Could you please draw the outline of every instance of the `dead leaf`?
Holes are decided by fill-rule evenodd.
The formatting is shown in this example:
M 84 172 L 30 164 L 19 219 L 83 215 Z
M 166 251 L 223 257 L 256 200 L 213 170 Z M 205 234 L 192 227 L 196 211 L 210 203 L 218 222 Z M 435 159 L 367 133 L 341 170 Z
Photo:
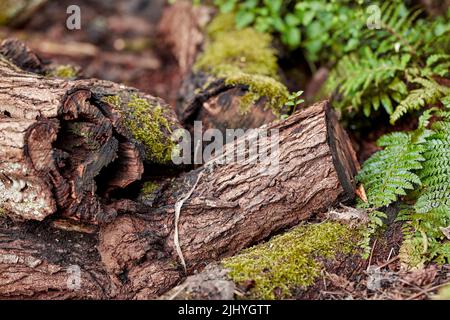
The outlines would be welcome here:
M 355 192 L 356 194 L 363 202 L 368 203 L 368 199 L 363 185 L 364 184 L 360 184 L 357 188 Z
M 440 229 L 441 231 L 449 241 L 450 239 L 450 226 L 449 226 L 445 228 L 441 227 Z
M 435 265 L 431 265 L 428 267 L 420 270 L 414 271 L 406 275 L 404 279 L 408 282 L 416 285 L 420 287 L 427 285 L 433 282 L 436 277 L 438 273 L 438 269 Z

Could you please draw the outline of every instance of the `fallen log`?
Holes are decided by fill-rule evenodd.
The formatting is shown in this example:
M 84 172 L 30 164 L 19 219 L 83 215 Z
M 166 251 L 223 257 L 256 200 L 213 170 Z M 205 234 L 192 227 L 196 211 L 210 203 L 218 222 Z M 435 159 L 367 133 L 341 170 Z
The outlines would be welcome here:
M 201 300 L 232 299 L 236 296 L 258 300 L 290 298 L 294 291 L 297 295 L 317 282 L 324 282 L 323 275 L 333 271 L 333 266 L 340 266 L 347 263 L 353 264 L 361 259 L 358 253 L 360 248 L 361 234 L 359 229 L 365 222 L 361 220 L 366 212 L 345 206 L 341 210 L 331 210 L 325 214 L 330 218 L 339 220 L 316 223 L 303 223 L 265 242 L 260 243 L 218 263 L 214 262 L 200 272 L 190 276 L 184 281 L 164 294 L 160 299 L 181 300 Z
M 354 176 L 357 170 L 356 158 L 346 135 L 326 102 L 322 102 L 292 116 L 288 120 L 272 124 L 267 128 L 279 130 L 279 152 L 271 155 L 279 159 L 278 170 L 257 161 L 250 157 L 244 161 L 222 164 L 217 163 L 218 158 L 213 159 L 202 168 L 183 175 L 168 186 L 162 186 L 153 205 L 156 209 L 138 216 L 123 215 L 100 231 L 99 250 L 102 260 L 116 285 L 122 284 L 131 296 L 142 299 L 154 298 L 174 286 L 184 276 L 183 265 L 188 275 L 200 270 L 205 264 L 235 254 L 244 248 L 269 236 L 273 233 L 297 224 L 341 202 L 351 201 L 354 196 Z M 258 141 L 258 146 L 264 148 L 271 144 L 269 137 Z M 239 140 L 237 145 L 227 146 L 228 152 L 235 153 L 238 143 L 250 137 L 244 136 Z
M 7 224 L 0 224 L 0 298 L 22 297 L 41 298 L 54 296 L 80 298 L 98 297 L 102 298 L 143 299 L 155 298 L 172 288 L 186 275 L 202 269 L 206 264 L 235 254 L 241 250 L 279 231 L 297 224 L 341 202 L 351 201 L 354 196 L 354 176 L 357 164 L 351 145 L 326 101 L 294 114 L 289 119 L 266 126 L 264 130 L 279 130 L 279 149 L 275 149 L 266 160 L 260 161 L 246 153 L 247 157 L 242 161 L 220 162 L 224 155 L 236 153 L 242 142 L 252 137 L 251 132 L 225 148 L 224 153 L 211 160 L 202 168 L 186 173 L 155 190 L 156 196 L 152 207 L 136 205 L 127 208 L 128 212 L 117 217 L 111 223 L 101 226 L 98 236 L 97 254 L 93 251 L 89 259 L 78 256 L 80 246 L 85 250 L 92 250 L 98 235 L 82 234 L 81 239 L 76 237 L 79 233 L 62 231 L 57 235 L 58 241 L 50 236 L 55 232 L 47 222 L 30 222 Z M 79 266 L 82 280 L 79 289 L 74 293 L 63 285 L 68 276 L 64 271 L 74 264 Z M 252 145 L 257 145 L 259 150 L 272 149 L 274 135 L 261 137 Z M 47 242 L 58 242 L 57 255 L 43 249 Z M 59 270 L 54 275 L 50 270 Z M 56 259 L 61 254 L 64 258 Z
M 114 296 L 115 289 L 110 282 L 109 277 L 101 262 L 95 246 L 98 238 L 94 235 L 76 232 L 69 232 L 51 227 L 47 221 L 43 222 L 30 221 L 16 222 L 4 218 L 0 220 L 0 299 L 106 299 Z
M 173 166 L 171 159 L 172 149 L 175 143 L 172 139 L 172 132 L 180 127 L 176 118 L 170 107 L 161 100 L 139 92 L 135 89 L 105 81 L 95 80 L 82 80 L 70 81 L 38 75 L 21 70 L 16 66 L 39 69 L 39 62 L 27 49 L 15 42 L 5 41 L 0 47 L 0 51 L 7 56 L 0 55 L 0 159 L 0 206 L 10 214 L 26 219 L 42 220 L 55 212 L 62 216 L 93 223 L 110 221 L 117 213 L 109 196 L 110 192 L 124 188 L 141 178 L 144 170 L 144 164 L 153 165 Z M 6 58 L 11 58 L 14 64 Z

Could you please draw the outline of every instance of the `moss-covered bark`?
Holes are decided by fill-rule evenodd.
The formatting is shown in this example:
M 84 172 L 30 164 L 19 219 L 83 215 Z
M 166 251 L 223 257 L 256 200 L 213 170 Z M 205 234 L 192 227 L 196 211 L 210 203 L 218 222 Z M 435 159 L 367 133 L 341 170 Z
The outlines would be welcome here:
M 270 35 L 258 32 L 254 29 L 248 28 L 240 30 L 236 29 L 234 15 L 230 14 L 220 14 L 210 24 L 207 31 L 208 37 L 204 52 L 198 57 L 194 67 L 194 72 L 202 71 L 215 77 L 225 79 L 225 83 L 230 86 L 241 85 L 248 87 L 247 93 L 241 100 L 241 113 L 247 112 L 252 104 L 256 103 L 262 97 L 267 99 L 266 107 L 272 109 L 277 116 L 288 99 L 289 93 L 287 89 L 278 79 L 278 68 L 276 52 L 272 47 L 272 39 Z
M 248 249 L 238 255 L 223 261 L 223 266 L 229 270 L 228 276 L 237 283 L 241 283 L 247 280 L 254 281 L 254 286 L 250 293 L 251 298 L 264 299 L 276 299 L 276 289 L 281 292 L 281 297 L 287 297 L 293 288 L 300 287 L 307 287 L 313 284 L 321 273 L 322 267 L 322 261 L 335 258 L 338 253 L 348 254 L 358 249 L 358 232 L 346 225 L 335 222 L 326 222 L 318 224 L 301 225 L 286 233 L 276 237 L 267 242 Z
M 175 142 L 171 138 L 171 134 L 175 124 L 171 119 L 171 115 L 168 115 L 169 106 L 165 104 L 162 100 L 142 95 L 125 90 L 122 90 L 111 96 L 104 96 L 102 100 L 112 105 L 121 113 L 125 120 L 125 125 L 136 140 L 142 143 L 145 148 L 146 159 L 156 163 L 167 164 L 171 161 L 172 151 L 175 146 Z

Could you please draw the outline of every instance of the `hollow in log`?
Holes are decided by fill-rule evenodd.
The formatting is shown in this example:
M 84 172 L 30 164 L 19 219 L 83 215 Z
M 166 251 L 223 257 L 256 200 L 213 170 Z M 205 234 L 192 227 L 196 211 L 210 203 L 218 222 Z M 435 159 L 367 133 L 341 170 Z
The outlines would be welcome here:
M 21 70 L 18 66 L 30 65 L 31 60 L 38 66 L 39 60 L 30 59 L 30 52 L 21 47 L 11 48 L 11 42 L 5 41 L 0 49 L 6 56 L 0 55 L 0 153 L 0 206 L 13 216 L 28 219 L 41 220 L 57 212 L 61 216 L 94 223 L 110 221 L 118 214 L 109 196 L 112 191 L 124 188 L 141 178 L 145 164 L 152 165 L 172 166 L 171 157 L 173 145 L 172 132 L 179 128 L 178 122 L 171 108 L 160 99 L 139 92 L 135 89 L 105 81 L 95 80 L 81 80 L 71 81 L 46 77 Z M 15 64 L 8 60 L 10 56 Z

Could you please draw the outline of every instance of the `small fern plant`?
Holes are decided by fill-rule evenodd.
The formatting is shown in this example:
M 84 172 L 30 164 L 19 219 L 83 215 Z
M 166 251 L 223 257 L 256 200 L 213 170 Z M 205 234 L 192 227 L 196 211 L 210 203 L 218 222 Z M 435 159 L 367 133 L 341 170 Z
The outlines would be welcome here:
M 404 206 L 397 219 L 404 222 L 404 242 L 401 252 L 402 259 L 406 262 L 417 266 L 425 261 L 434 260 L 444 263 L 450 262 L 450 239 L 447 231 L 450 225 L 450 95 L 440 99 L 446 107 L 442 109 L 433 108 L 425 111 L 419 120 L 418 128 L 411 132 L 396 132 L 381 137 L 377 144 L 384 149 L 376 153 L 364 163 L 363 167 L 356 179 L 366 188 L 367 202 L 363 206 L 373 211 L 389 205 L 399 200 L 403 200 Z
M 406 113 L 422 109 L 426 106 L 434 104 L 441 98 L 449 94 L 449 88 L 441 84 L 440 80 L 449 78 L 450 56 L 447 48 L 450 41 L 450 27 L 443 16 L 433 20 L 419 18 L 421 10 L 410 10 L 403 6 L 396 3 L 385 2 L 381 9 L 381 16 L 380 29 L 364 31 L 360 38 L 361 48 L 343 56 L 332 70 L 326 86 L 327 92 L 333 94 L 335 106 L 339 109 L 346 110 L 351 114 L 356 114 L 362 112 L 365 116 L 369 117 L 373 111 L 378 111 L 381 106 L 390 117 L 390 121 L 393 125 Z

